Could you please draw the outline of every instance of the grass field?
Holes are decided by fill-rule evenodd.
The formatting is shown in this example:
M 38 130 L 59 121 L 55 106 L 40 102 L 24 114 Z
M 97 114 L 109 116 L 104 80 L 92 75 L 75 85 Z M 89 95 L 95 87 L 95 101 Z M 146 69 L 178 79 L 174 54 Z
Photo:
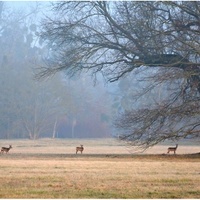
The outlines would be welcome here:
M 4 154 L 0 155 L 0 198 L 125 198 L 200 198 L 200 158 L 198 142 L 191 143 L 181 142 L 176 155 L 166 155 L 168 144 L 165 144 L 157 146 L 141 154 L 130 154 L 131 150 L 126 148 L 123 144 L 112 139 L 84 140 L 62 140 L 42 139 L 37 141 L 23 140 L 0 140 L 0 146 L 7 146 L 11 143 L 13 147 L 8 155 Z M 83 144 L 85 148 L 83 154 L 75 155 L 75 147 L 80 144 Z

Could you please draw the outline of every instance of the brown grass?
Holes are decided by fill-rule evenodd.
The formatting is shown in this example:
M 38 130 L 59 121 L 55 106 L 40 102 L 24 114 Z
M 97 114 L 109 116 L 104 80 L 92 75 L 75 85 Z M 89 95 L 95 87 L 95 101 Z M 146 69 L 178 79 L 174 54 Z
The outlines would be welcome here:
M 107 139 L 105 143 L 101 140 L 95 142 L 95 140 L 84 140 L 80 141 L 76 140 L 67 141 L 63 140 L 54 140 L 45 139 L 37 141 L 28 141 L 23 140 L 13 141 L 0 141 L 1 143 L 6 142 L 11 143 L 13 147 L 8 155 L 4 154 L 0 156 L 0 198 L 200 198 L 200 169 L 199 171 L 200 158 L 200 154 L 190 155 L 167 155 L 162 153 L 158 155 L 150 154 L 130 155 L 121 143 L 117 145 L 116 141 L 110 140 L 110 144 Z M 85 150 L 83 154 L 75 155 L 75 148 L 79 143 L 85 145 Z M 117 154 L 119 149 L 125 149 L 127 153 Z M 166 149 L 165 145 L 157 149 Z M 90 154 L 89 149 L 94 151 Z M 197 148 L 195 145 L 190 148 Z
M 126 154 L 135 153 L 133 148 L 127 147 L 124 143 L 117 140 L 110 138 L 105 139 L 51 139 L 29 140 L 0 140 L 0 146 L 7 146 L 10 144 L 14 147 L 11 150 L 12 153 L 20 153 L 47 154 L 47 153 L 52 154 L 75 154 L 75 146 L 80 146 L 80 144 L 84 144 L 84 153 L 87 154 Z M 179 146 L 177 150 L 177 154 L 190 154 L 200 152 L 199 141 L 182 140 L 178 142 Z M 159 145 L 154 146 L 156 147 L 151 148 L 141 154 L 162 154 L 167 153 L 167 148 L 170 146 L 175 146 L 175 141 L 174 143 L 170 142 Z

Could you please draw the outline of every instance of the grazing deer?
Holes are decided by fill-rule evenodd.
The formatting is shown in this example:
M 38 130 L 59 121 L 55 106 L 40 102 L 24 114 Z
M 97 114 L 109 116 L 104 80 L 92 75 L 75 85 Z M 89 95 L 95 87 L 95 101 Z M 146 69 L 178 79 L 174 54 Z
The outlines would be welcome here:
M 1 153 L 7 152 L 5 153 L 7 154 L 12 147 L 10 144 L 8 148 L 6 147 L 2 147 L 1 149 Z
M 171 152 L 170 151 L 174 152 L 175 155 L 178 145 L 177 143 L 176 146 L 177 147 L 170 147 L 168 148 L 168 152 L 167 153 Z
M 76 147 L 76 153 L 77 155 L 78 151 L 80 151 L 82 155 L 83 149 L 84 151 L 83 145 L 79 145 L 82 147 Z

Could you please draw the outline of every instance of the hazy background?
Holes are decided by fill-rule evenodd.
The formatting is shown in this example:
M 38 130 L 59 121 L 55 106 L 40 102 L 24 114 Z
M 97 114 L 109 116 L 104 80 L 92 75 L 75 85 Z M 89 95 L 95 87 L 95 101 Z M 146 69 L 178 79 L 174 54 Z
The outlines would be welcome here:
M 47 80 L 40 81 L 34 80 L 34 75 L 40 67 L 45 66 L 44 59 L 50 56 L 50 50 L 39 37 L 41 19 L 51 12 L 48 6 L 49 2 L 12 2 L 3 2 L 2 7 L 0 23 L 1 32 L 0 37 L 0 48 L 1 52 L 0 57 L 0 89 L 1 93 L 0 98 L 0 139 L 23 138 L 35 139 L 44 137 L 63 138 L 82 138 L 111 137 L 113 133 L 111 124 L 111 120 L 120 109 L 120 102 L 123 95 L 119 93 L 117 84 L 106 84 L 100 75 L 96 83 L 86 74 L 69 79 L 64 73 L 57 74 Z
M 0 3 L 0 84 L 0 139 L 28 138 L 33 139 L 50 137 L 53 138 L 97 138 L 117 136 L 117 131 L 113 129 L 112 123 L 118 114 L 126 110 L 130 110 L 137 107 L 148 108 L 156 99 L 161 100 L 169 96 L 169 91 L 166 90 L 167 85 L 161 84 L 150 90 L 138 100 L 133 99 L 141 89 L 151 84 L 147 80 L 145 84 L 145 76 L 156 73 L 156 69 L 152 70 L 144 67 L 134 70 L 125 77 L 114 83 L 106 83 L 101 75 L 97 73 L 96 80 L 92 79 L 89 74 L 83 73 L 70 78 L 66 75 L 64 70 L 47 79 L 39 81 L 34 78 L 39 69 L 46 67 L 45 62 L 52 56 L 52 49 L 40 37 L 41 25 L 45 18 L 52 15 L 52 11 L 49 2 L 44 1 L 34 2 L 25 1 L 21 2 L 16 1 L 14 2 L 9 1 Z

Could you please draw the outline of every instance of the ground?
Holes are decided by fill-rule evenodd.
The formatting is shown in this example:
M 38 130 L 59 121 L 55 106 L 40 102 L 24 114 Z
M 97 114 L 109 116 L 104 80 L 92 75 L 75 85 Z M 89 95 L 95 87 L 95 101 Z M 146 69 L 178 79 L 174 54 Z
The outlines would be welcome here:
M 173 142 L 159 145 L 145 152 L 138 154 L 132 152 L 133 150 L 124 146 L 124 144 L 113 139 L 68 140 L 56 139 L 42 139 L 37 141 L 23 140 L 0 140 L 0 145 L 5 146 L 12 145 L 13 147 L 8 154 L 0 154 L 0 198 L 200 198 L 200 171 L 199 167 L 200 161 L 200 150 L 198 141 L 192 143 L 187 141 L 181 141 L 177 150 L 177 155 L 167 154 L 167 146 L 174 146 Z M 83 154 L 75 154 L 75 147 L 84 144 Z

